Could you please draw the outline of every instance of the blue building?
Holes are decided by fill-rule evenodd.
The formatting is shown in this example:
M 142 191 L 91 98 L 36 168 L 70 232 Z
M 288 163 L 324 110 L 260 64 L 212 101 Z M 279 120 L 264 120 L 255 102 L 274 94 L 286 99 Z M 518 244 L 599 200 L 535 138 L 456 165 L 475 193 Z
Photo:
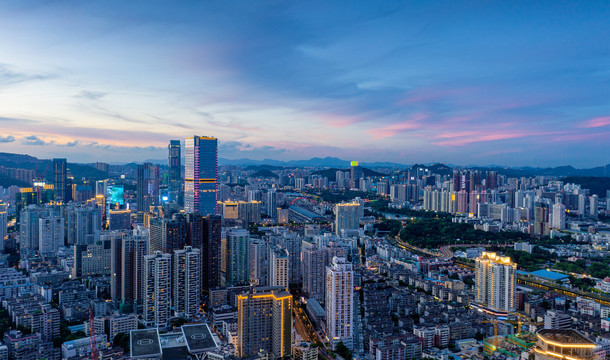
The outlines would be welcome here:
M 188 213 L 198 212 L 204 216 L 217 213 L 217 139 L 213 137 L 209 137 L 193 136 L 185 139 L 185 211 Z

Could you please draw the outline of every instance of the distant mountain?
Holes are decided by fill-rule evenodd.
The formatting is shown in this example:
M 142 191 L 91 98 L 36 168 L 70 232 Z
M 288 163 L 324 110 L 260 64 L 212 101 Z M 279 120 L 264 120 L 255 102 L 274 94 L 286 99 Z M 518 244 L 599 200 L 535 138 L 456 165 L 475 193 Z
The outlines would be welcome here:
M 261 169 L 252 174 L 252 177 L 259 178 L 278 178 L 279 176 L 268 169 Z
M 339 171 L 348 172 L 352 169 L 348 168 L 339 169 L 341 168 L 332 168 L 328 169 L 320 170 L 311 173 L 315 175 L 319 175 L 323 177 L 327 177 L 331 181 L 336 181 L 336 172 Z M 376 171 L 363 167 L 362 166 L 363 174 L 366 177 L 384 176 L 387 174 L 380 173 Z
M 278 167 L 317 167 L 340 168 L 350 167 L 350 161 L 345 160 L 334 157 L 327 157 L 323 158 L 315 157 L 308 160 L 297 160 L 283 161 L 268 159 L 263 160 L 241 159 L 233 159 L 219 158 L 219 165 L 226 165 L 253 166 L 268 165 Z M 374 162 L 370 163 L 364 162 L 360 162 L 360 165 L 371 168 L 392 167 L 404 168 L 408 165 L 389 162 Z

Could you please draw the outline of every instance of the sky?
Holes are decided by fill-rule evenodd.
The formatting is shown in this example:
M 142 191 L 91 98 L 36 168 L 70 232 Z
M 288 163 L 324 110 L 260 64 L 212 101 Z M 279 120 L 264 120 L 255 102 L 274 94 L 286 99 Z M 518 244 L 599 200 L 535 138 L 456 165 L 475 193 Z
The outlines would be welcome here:
M 610 1 L 597 1 L 195 1 L 11 1 L 0 1 L 0 152 L 24 153 L 43 158 L 67 157 L 70 162 L 126 162 L 167 158 L 167 141 L 195 135 L 217 136 L 220 157 L 288 160 L 330 156 L 348 160 L 397 162 L 402 164 L 440 162 L 463 165 L 551 166 L 568 165 L 591 167 L 610 163 Z

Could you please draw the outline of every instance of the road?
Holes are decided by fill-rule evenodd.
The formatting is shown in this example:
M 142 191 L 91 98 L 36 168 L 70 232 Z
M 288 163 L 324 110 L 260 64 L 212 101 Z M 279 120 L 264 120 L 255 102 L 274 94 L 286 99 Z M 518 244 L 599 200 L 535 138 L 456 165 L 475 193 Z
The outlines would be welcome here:
M 442 259 L 451 259 L 453 256 L 453 252 L 450 248 L 459 247 L 487 247 L 496 246 L 501 247 L 514 246 L 511 244 L 500 244 L 502 245 L 496 244 L 453 244 L 451 245 L 446 245 L 441 247 L 440 250 L 441 254 L 443 254 L 439 257 Z

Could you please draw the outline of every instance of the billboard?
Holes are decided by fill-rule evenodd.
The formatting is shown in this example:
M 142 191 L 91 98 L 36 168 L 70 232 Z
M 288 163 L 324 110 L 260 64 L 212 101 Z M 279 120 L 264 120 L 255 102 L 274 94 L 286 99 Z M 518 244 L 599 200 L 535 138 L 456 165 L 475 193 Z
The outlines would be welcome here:
M 118 203 L 119 205 L 123 205 L 124 203 L 124 187 L 122 186 L 108 186 L 107 189 L 106 200 L 107 204 L 109 204 L 113 205 Z

